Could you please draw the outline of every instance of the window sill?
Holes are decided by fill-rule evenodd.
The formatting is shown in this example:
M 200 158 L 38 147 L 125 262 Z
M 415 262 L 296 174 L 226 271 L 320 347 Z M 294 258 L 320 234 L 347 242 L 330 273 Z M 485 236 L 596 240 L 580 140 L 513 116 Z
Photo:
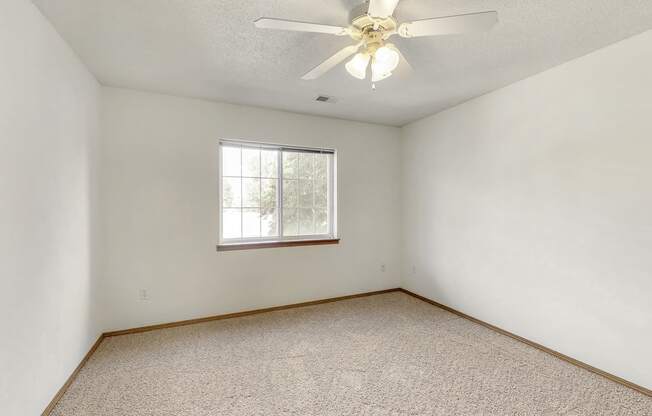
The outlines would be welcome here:
M 291 247 L 299 246 L 322 245 L 326 245 L 339 244 L 340 240 L 339 238 L 335 239 L 304 240 L 302 240 L 266 242 L 258 243 L 237 243 L 217 245 L 217 251 L 233 251 L 240 250 L 261 249 L 268 248 Z

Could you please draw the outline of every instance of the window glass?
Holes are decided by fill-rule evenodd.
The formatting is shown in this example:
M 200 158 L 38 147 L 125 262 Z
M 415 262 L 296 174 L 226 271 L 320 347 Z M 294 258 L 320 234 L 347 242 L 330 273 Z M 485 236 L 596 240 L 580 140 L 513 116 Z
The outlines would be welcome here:
M 333 202 L 334 184 L 334 152 L 317 149 L 296 150 L 280 146 L 245 144 L 229 141 L 220 144 L 221 156 L 221 241 L 230 242 L 280 241 L 290 239 L 300 239 L 334 237 L 335 228 L 332 223 L 335 207 Z

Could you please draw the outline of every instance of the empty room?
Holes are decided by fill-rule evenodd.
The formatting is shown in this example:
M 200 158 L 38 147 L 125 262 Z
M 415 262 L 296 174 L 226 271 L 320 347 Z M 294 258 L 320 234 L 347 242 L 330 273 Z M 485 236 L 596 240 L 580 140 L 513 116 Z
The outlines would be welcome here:
M 346 416 L 652 415 L 652 0 L 0 0 L 0 416 Z

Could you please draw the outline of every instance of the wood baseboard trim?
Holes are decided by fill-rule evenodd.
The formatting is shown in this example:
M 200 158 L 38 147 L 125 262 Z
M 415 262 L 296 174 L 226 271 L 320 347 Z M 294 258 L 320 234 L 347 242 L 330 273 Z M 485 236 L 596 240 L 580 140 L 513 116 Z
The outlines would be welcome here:
M 609 379 L 611 381 L 617 383 L 634 390 L 647 396 L 652 397 L 652 390 L 646 388 L 626 380 L 568 356 L 532 341 L 495 326 L 443 304 L 430 299 L 405 289 L 401 288 L 400 291 L 408 295 L 457 315 L 473 322 L 481 325 L 501 334 L 519 341 L 547 353 L 576 366 Z
M 102 342 L 104 338 L 104 334 L 101 334 L 83 358 L 79 364 L 74 370 L 63 385 L 58 391 L 45 409 L 40 416 L 49 416 L 59 401 L 63 396 L 69 387 L 75 379 L 81 370 Z
M 162 329 L 195 324 L 205 322 L 234 318 L 270 312 L 297 308 L 335 302 L 345 300 L 401 291 L 400 287 L 389 289 L 330 298 L 279 306 L 239 312 L 206 317 L 168 323 L 160 324 L 102 333 L 54 397 L 40 416 L 49 416 L 61 398 L 65 393 L 77 376 L 81 370 L 105 338 L 115 336 L 139 333 Z
M 146 326 L 114 331 L 106 332 L 102 335 L 108 337 L 139 333 L 162 329 L 195 324 L 207 322 L 234 318 L 270 312 L 297 308 L 335 302 L 344 300 L 371 296 L 393 292 L 401 291 L 400 287 L 384 290 L 369 292 L 324 299 L 279 306 L 265 308 L 224 314 L 173 322 Z
M 539 344 L 490 324 L 440 303 L 402 288 L 394 288 L 384 290 L 369 292 L 286 305 L 212 316 L 168 323 L 140 327 L 123 330 L 106 332 L 100 335 L 96 341 L 57 393 L 40 416 L 49 416 L 61 398 L 75 379 L 81 370 L 106 337 L 133 334 L 206 322 L 247 316 L 270 312 L 297 308 L 377 295 L 394 292 L 402 292 L 406 294 L 484 326 L 501 334 L 510 337 L 554 356 L 565 361 L 646 395 L 652 398 L 652 390 L 645 388 L 565 355 Z

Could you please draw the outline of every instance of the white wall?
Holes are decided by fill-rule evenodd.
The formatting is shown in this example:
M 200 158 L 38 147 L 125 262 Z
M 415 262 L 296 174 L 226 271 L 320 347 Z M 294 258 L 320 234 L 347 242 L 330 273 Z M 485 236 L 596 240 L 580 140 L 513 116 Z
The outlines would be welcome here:
M 109 316 L 104 329 L 119 329 L 390 288 L 399 286 L 399 202 L 396 196 L 400 180 L 400 129 L 317 117 L 103 87 L 102 202 L 105 265 L 103 279 L 104 304 Z M 340 245 L 279 248 L 218 253 L 217 145 L 219 138 L 262 139 L 277 143 L 334 148 L 338 149 L 339 230 L 342 239 Z M 148 289 L 150 300 L 142 303 L 137 296 L 140 288 Z M 384 274 L 379 270 L 382 263 L 388 267 Z
M 404 249 L 403 262 L 404 285 L 409 289 L 648 388 L 652 386 L 652 152 L 650 120 L 652 113 L 652 32 L 648 32 L 405 127 L 402 152 Z
M 403 286 L 644 386 L 652 386 L 649 352 L 652 347 L 652 240 L 651 145 L 647 120 L 652 111 L 648 96 L 652 88 L 652 31 L 400 129 L 101 87 L 28 0 L 4 0 L 0 5 L 0 301 L 0 323 L 6 336 L 0 339 L 0 414 L 37 414 L 42 411 L 102 330 L 110 330 Z M 340 245 L 217 253 L 217 140 L 223 137 L 338 148 Z M 138 301 L 138 289 L 148 289 L 150 301 Z M 103 124 L 103 141 L 98 143 L 100 110 Z M 395 195 L 401 190 L 404 204 Z
M 0 415 L 33 415 L 40 414 L 100 334 L 95 297 L 95 229 L 92 225 L 96 218 L 95 182 L 99 113 L 99 85 L 32 3 L 25 0 L 1 0 L 0 5 L 0 329 Z

